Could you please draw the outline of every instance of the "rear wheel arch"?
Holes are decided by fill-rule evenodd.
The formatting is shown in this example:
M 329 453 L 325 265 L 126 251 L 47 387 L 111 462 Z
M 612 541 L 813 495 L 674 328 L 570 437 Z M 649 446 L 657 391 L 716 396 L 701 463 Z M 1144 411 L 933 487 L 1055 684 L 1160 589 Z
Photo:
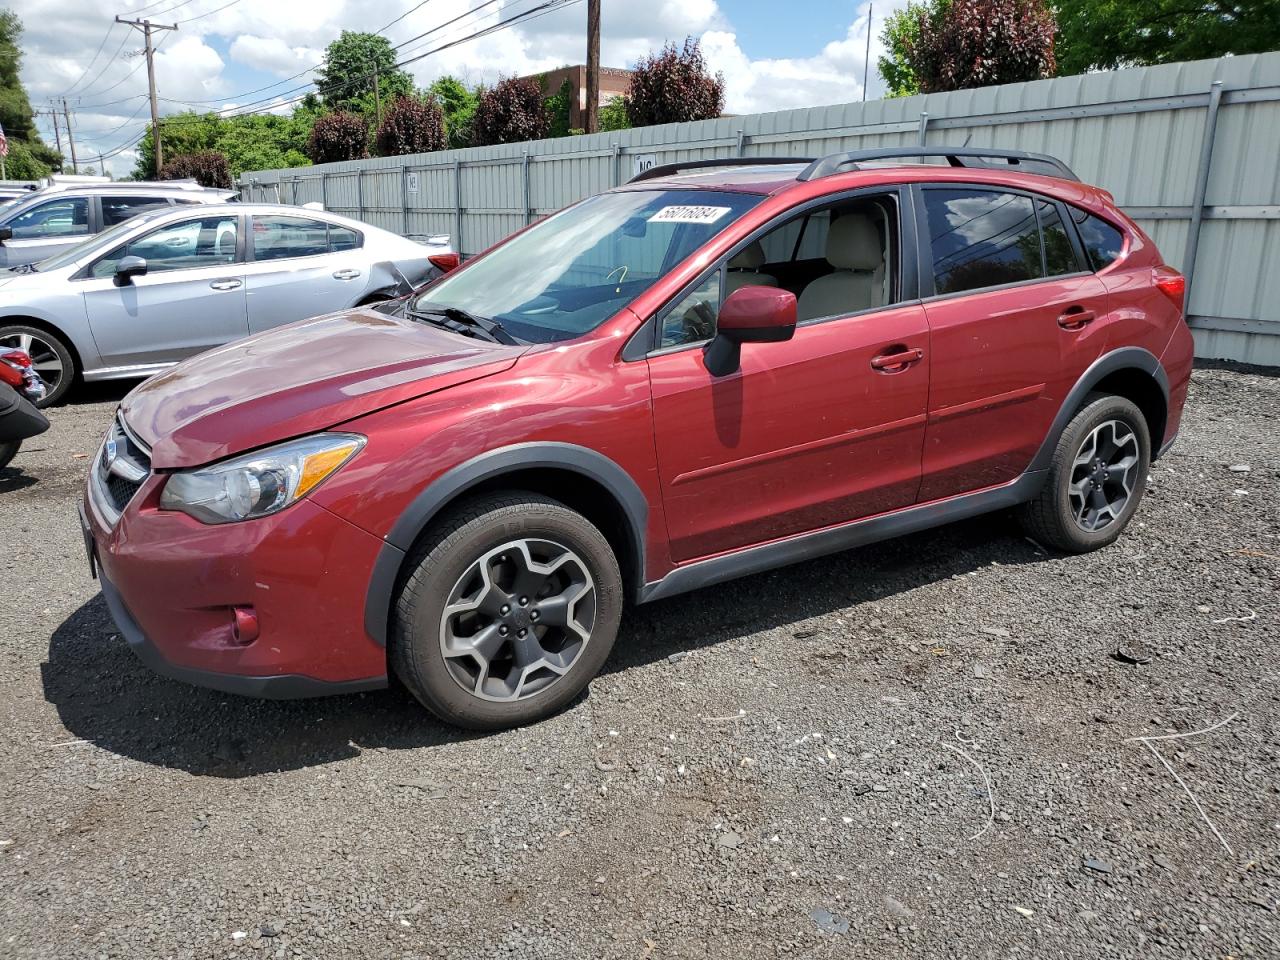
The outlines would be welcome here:
M 406 565 L 420 539 L 428 533 L 434 520 L 465 500 L 502 491 L 526 491 L 546 496 L 583 515 L 605 535 L 616 555 L 628 591 L 634 595 L 644 579 L 648 503 L 633 479 L 620 466 L 596 451 L 578 445 L 553 442 L 533 442 L 492 450 L 449 470 L 421 492 L 407 508 L 387 535 L 370 579 L 365 607 L 365 627 L 369 635 L 385 648 L 396 595 L 404 579 Z
M 1152 374 L 1136 367 L 1125 367 L 1106 374 L 1092 386 L 1092 392 L 1109 394 L 1122 397 L 1134 403 L 1143 414 L 1151 440 L 1153 457 L 1162 445 L 1167 422 L 1168 408 L 1168 392 Z
M 1093 362 L 1070 390 L 1027 472 L 1043 472 L 1048 470 L 1056 445 L 1072 419 L 1089 402 L 1091 395 L 1100 392 L 1116 394 L 1134 402 L 1144 414 L 1152 438 L 1153 454 L 1161 446 L 1167 415 L 1169 396 L 1168 378 L 1158 358 L 1142 347 L 1130 346 L 1110 351 Z

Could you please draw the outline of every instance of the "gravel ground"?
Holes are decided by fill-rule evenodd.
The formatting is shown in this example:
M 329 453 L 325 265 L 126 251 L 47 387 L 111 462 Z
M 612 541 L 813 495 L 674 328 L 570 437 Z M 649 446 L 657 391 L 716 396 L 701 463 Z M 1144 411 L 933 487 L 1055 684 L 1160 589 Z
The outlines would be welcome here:
M 1046 555 L 1001 518 L 979 520 L 738 582 L 629 612 L 607 673 L 566 713 L 532 728 L 476 737 L 436 725 L 401 691 L 295 703 L 255 703 L 153 677 L 125 649 L 87 572 L 74 510 L 83 473 L 120 393 L 103 392 L 52 412 L 53 426 L 0 479 L 9 546 L 0 577 L 7 626 L 0 643 L 0 957 L 634 958 L 655 957 L 1280 957 L 1280 763 L 1276 650 L 1280 640 L 1280 379 L 1224 369 L 1198 369 L 1180 444 L 1155 470 L 1139 520 L 1116 546 L 1084 558 Z M 1142 743 L 1131 738 L 1185 734 L 1216 725 L 1208 734 Z

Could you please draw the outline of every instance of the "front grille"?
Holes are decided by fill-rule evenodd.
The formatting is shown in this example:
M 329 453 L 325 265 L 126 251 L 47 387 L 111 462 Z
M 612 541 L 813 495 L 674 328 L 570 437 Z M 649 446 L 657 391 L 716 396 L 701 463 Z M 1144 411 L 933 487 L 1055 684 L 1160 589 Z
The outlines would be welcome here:
M 121 419 L 117 417 L 104 441 L 95 466 L 103 504 L 116 518 L 138 492 L 151 471 L 150 451 L 133 437 L 125 427 Z

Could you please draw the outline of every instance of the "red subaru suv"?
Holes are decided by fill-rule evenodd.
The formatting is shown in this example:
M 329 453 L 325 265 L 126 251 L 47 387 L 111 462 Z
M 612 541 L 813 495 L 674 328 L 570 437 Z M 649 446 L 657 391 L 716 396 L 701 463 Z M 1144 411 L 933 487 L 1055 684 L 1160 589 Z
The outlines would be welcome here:
M 995 509 L 1017 507 L 1034 538 L 1064 551 L 1090 551 L 1116 540 L 1138 507 L 1151 461 L 1174 442 L 1192 368 L 1192 339 L 1183 319 L 1183 279 L 1104 191 L 1084 185 L 1053 157 L 974 149 L 906 149 L 852 152 L 809 162 L 789 158 L 698 161 L 658 168 L 544 219 L 400 303 L 318 317 L 212 350 L 144 383 L 125 398 L 89 474 L 82 516 L 89 555 L 120 633 L 143 660 L 164 674 L 232 693 L 285 697 L 382 688 L 392 672 L 430 709 L 449 722 L 479 729 L 526 723 L 555 711 L 579 694 L 608 657 L 626 600 L 640 603 Z

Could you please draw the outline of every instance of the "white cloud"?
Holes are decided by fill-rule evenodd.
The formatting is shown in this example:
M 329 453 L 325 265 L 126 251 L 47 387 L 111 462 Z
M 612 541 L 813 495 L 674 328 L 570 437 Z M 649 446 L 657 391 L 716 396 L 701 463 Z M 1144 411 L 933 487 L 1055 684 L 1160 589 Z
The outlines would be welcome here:
M 251 34 L 240 34 L 231 44 L 229 51 L 231 58 L 250 67 L 281 77 L 290 77 L 318 62 L 323 58 L 323 51 L 304 46 L 291 47 L 279 37 L 261 37 Z
M 201 18 L 204 8 L 217 10 L 221 0 L 198 0 L 162 19 L 200 18 L 181 24 L 177 34 L 161 34 L 157 71 L 162 114 L 187 109 L 185 103 L 228 109 L 232 103 L 262 104 L 275 112 L 288 111 L 289 90 L 306 80 L 283 81 L 320 61 L 324 47 L 343 30 L 374 30 L 402 15 L 412 0 L 274 0 L 270 3 L 241 3 Z M 861 98 L 867 31 L 867 3 L 859 3 L 842 35 L 814 36 L 812 53 L 788 58 L 753 58 L 743 49 L 730 10 L 713 0 L 605 0 L 602 19 L 602 62 L 608 66 L 626 66 L 671 40 L 679 43 L 686 36 L 700 37 L 708 64 L 726 75 L 727 112 L 742 113 L 851 101 Z M 122 0 L 109 11 L 89 0 L 13 0 L 11 6 L 25 23 L 23 76 L 37 109 L 68 89 L 85 155 L 117 147 L 141 132 L 147 119 L 146 72 L 132 53 L 142 46 L 140 33 L 114 25 L 96 63 L 89 65 L 115 12 L 142 9 L 150 0 Z M 473 83 L 532 73 L 584 61 L 585 4 L 575 4 L 439 51 L 407 67 L 421 85 L 449 72 Z M 402 59 L 431 51 L 530 9 L 529 0 L 502 0 L 471 14 L 483 0 L 433 0 L 392 25 L 387 32 Z M 279 86 L 256 92 L 227 74 L 231 65 L 242 65 L 281 79 Z M 906 0 L 884 0 L 876 5 L 875 34 L 888 14 Z M 123 174 L 132 170 L 132 150 L 107 162 L 112 171 Z M 881 51 L 877 35 L 872 40 L 871 96 L 882 91 L 873 63 Z M 50 122 L 41 122 L 52 141 Z

